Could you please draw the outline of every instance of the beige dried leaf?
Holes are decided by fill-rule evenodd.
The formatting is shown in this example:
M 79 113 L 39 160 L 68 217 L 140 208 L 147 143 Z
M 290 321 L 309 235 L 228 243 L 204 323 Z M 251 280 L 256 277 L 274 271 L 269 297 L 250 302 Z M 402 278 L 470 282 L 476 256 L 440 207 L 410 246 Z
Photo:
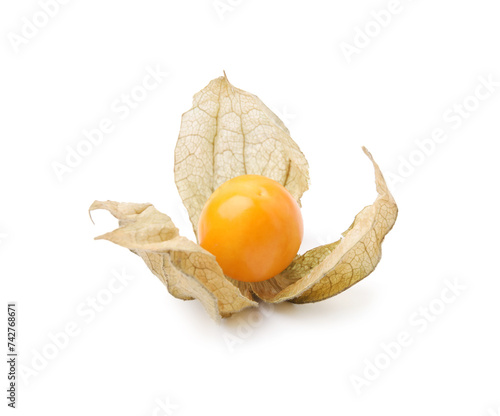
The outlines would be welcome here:
M 104 239 L 129 249 L 141 257 L 153 273 L 162 281 L 173 296 L 184 300 L 197 299 L 201 302 L 212 318 L 216 319 L 229 316 L 246 308 L 258 305 L 255 301 L 244 296 L 237 287 L 226 279 L 214 256 L 195 243 L 179 235 L 178 230 L 168 216 L 159 212 L 150 204 L 121 203 L 110 201 L 103 202 L 95 201 L 89 210 L 104 209 L 108 211 L 119 220 L 119 228 L 95 239 Z
M 307 161 L 297 145 L 291 138 L 288 130 L 280 119 L 256 96 L 232 86 L 225 75 L 212 81 L 202 90 L 194 96 L 192 109 L 183 114 L 180 132 L 175 152 L 175 181 L 182 200 L 188 213 L 196 235 L 199 216 L 204 205 L 215 189 L 231 178 L 246 174 L 254 174 L 266 176 L 285 186 L 299 204 L 302 194 L 308 189 L 309 177 Z
M 395 222 L 398 210 L 395 202 L 389 191 L 380 169 L 367 149 L 362 148 L 374 165 L 378 196 L 373 205 L 364 208 L 356 217 L 349 229 L 343 233 L 343 238 L 336 242 L 315 248 L 296 258 L 287 269 L 270 280 L 251 284 L 252 291 L 263 300 L 274 303 L 288 300 L 297 303 L 306 303 L 319 301 L 338 294 L 361 280 L 373 271 L 381 258 L 381 245 L 386 235 L 392 228 Z

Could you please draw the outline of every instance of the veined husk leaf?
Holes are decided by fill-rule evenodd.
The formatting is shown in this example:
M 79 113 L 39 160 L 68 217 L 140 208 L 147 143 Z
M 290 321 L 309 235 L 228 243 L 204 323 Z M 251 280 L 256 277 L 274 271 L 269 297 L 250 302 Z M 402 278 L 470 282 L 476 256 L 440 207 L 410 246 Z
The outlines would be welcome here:
M 168 216 L 158 211 L 150 204 L 121 203 L 110 201 L 95 201 L 89 210 L 104 209 L 108 211 L 119 220 L 119 228 L 96 238 L 107 240 L 129 249 L 142 258 L 152 272 L 162 281 L 173 296 L 183 300 L 198 299 L 203 305 L 212 318 L 216 319 L 229 316 L 248 307 L 257 306 L 256 302 L 243 295 L 238 288 L 226 279 L 214 256 L 195 243 L 184 237 L 180 236 L 178 230 Z
M 195 234 L 197 234 L 199 216 L 204 205 L 215 189 L 231 178 L 246 174 L 262 175 L 270 178 L 285 186 L 299 204 L 302 194 L 308 189 L 309 177 L 307 161 L 297 145 L 292 139 L 287 128 L 279 118 L 256 96 L 232 86 L 225 75 L 212 81 L 193 97 L 193 107 L 182 116 L 180 132 L 175 151 L 175 181 L 181 198 L 188 212 Z
M 342 234 L 343 238 L 335 242 L 315 248 L 296 258 L 287 269 L 270 280 L 251 284 L 251 290 L 260 298 L 266 301 L 275 303 L 289 300 L 295 303 L 306 303 L 319 301 L 333 296 L 343 291 L 361 280 L 373 271 L 381 258 L 381 245 L 386 235 L 392 228 L 396 220 L 398 209 L 393 197 L 389 191 L 380 169 L 367 149 L 362 148 L 372 162 L 375 170 L 376 187 L 378 195 L 374 203 L 366 207 L 356 216 L 354 221 L 348 229 Z

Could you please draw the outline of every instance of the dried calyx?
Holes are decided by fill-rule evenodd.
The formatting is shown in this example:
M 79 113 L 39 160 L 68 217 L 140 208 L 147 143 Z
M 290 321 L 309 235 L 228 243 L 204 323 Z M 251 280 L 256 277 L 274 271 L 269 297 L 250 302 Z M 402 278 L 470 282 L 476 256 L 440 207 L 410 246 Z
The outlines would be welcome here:
M 238 282 L 225 276 L 214 256 L 195 243 L 181 236 L 170 218 L 156 210 L 151 204 L 142 204 L 95 201 L 89 210 L 106 209 L 119 220 L 119 228 L 97 238 L 111 241 L 129 249 L 141 257 L 153 273 L 164 283 L 171 294 L 180 299 L 198 299 L 213 319 L 227 317 L 246 308 L 258 306 L 257 298 L 274 303 L 286 301 L 297 303 L 316 302 L 338 294 L 369 275 L 380 261 L 382 241 L 394 224 L 397 216 L 397 206 L 376 163 L 369 152 L 362 148 L 374 166 L 376 187 L 378 195 L 374 203 L 361 211 L 339 241 L 317 247 L 296 258 L 282 273 L 268 280 L 257 283 Z M 245 174 L 264 175 L 284 185 L 300 205 L 300 198 L 308 188 L 309 178 L 307 161 L 282 121 L 254 95 L 236 88 L 223 76 L 212 81 L 202 90 L 194 96 L 193 107 L 182 116 L 181 128 L 175 152 L 175 179 L 179 193 L 187 210 L 196 235 L 199 216 L 206 201 L 217 187 L 231 178 Z

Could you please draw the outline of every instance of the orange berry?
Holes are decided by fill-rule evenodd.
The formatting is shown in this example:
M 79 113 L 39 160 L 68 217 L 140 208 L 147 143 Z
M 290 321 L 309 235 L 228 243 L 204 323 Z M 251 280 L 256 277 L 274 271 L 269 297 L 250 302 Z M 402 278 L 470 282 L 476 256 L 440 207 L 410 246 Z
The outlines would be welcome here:
M 284 270 L 291 262 L 297 253 L 302 241 L 303 233 L 303 222 L 298 204 L 287 190 L 277 182 L 261 175 L 242 175 L 229 180 L 216 189 L 206 203 L 200 216 L 198 228 L 198 239 L 201 246 L 215 256 L 217 261 L 226 275 L 234 279 L 247 282 L 256 282 L 269 279 Z

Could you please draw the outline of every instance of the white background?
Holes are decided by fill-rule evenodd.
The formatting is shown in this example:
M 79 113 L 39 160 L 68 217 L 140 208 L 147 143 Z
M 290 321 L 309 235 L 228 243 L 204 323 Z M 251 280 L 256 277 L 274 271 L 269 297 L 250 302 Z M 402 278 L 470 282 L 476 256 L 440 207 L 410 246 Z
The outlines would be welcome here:
M 0 157 L 1 203 L 0 230 L 1 320 L 6 331 L 6 302 L 18 301 L 20 378 L 17 415 L 170 415 L 233 414 L 352 415 L 417 415 L 494 416 L 500 414 L 499 274 L 498 270 L 500 87 L 480 88 L 480 77 L 500 82 L 500 4 L 493 0 L 402 0 L 383 28 L 372 14 L 388 7 L 388 1 L 234 1 L 187 1 L 70 0 L 45 21 L 39 3 L 32 0 L 2 1 L 0 12 L 2 39 L 0 46 Z M 271 109 L 280 114 L 309 161 L 312 185 L 302 200 L 306 234 L 301 251 L 337 239 L 361 208 L 375 199 L 373 171 L 360 146 L 367 145 L 387 177 L 401 176 L 390 184 L 400 209 L 398 221 L 384 243 L 382 260 L 373 275 L 335 298 L 311 305 L 281 304 L 265 315 L 247 311 L 216 325 L 197 301 L 185 302 L 173 298 L 137 256 L 113 244 L 92 239 L 118 225 L 108 213 L 96 212 L 93 225 L 86 211 L 94 199 L 152 203 L 171 217 L 184 235 L 194 237 L 182 211 L 173 178 L 173 153 L 182 113 L 190 108 L 192 95 L 225 70 L 232 84 L 258 95 Z M 125 119 L 111 109 L 112 103 L 141 83 L 148 70 L 159 66 L 169 74 Z M 92 130 L 108 117 L 116 128 L 59 179 L 53 168 L 81 143 L 84 129 Z M 98 312 L 90 313 L 89 299 L 103 293 L 117 272 L 134 278 Z M 382 344 L 392 344 L 403 330 L 414 342 L 386 361 Z M 448 138 L 423 155 L 415 141 L 429 139 L 436 128 L 443 128 Z M 466 286 L 455 299 L 439 309 L 446 280 Z M 44 26 L 16 47 L 25 25 L 37 17 Z M 357 390 L 352 376 L 361 377 L 376 360 L 383 369 L 371 370 L 370 381 Z M 462 118 L 445 121 L 466 100 L 469 111 Z M 422 323 L 421 312 L 431 304 L 439 312 Z M 7 383 L 6 356 L 0 377 L 4 396 Z M 77 334 L 66 341 L 62 333 L 70 323 Z M 349 58 L 342 50 L 348 44 L 358 48 Z M 368 29 L 368 41 L 359 33 Z M 62 347 L 53 347 L 58 336 Z

